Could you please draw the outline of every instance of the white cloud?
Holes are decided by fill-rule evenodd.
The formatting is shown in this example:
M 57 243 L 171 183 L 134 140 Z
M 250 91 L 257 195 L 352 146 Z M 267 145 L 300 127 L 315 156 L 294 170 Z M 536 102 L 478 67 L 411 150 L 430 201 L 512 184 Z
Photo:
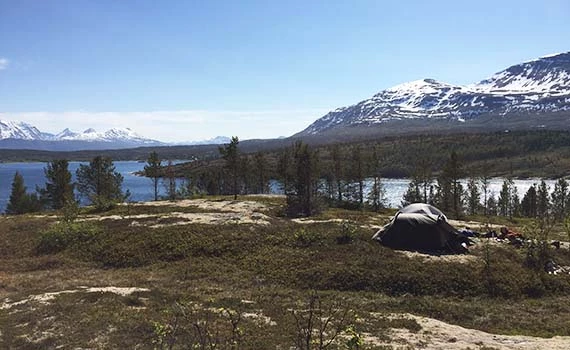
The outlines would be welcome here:
M 0 57 L 0 70 L 3 70 L 7 68 L 9 63 L 9 60 L 5 58 Z
M 90 128 L 102 131 L 115 127 L 128 127 L 143 136 L 167 142 L 195 141 L 208 139 L 218 136 L 238 136 L 241 140 L 259 138 L 265 139 L 283 136 L 290 136 L 304 129 L 311 123 L 325 114 L 328 109 L 305 109 L 301 110 L 230 111 L 189 110 L 173 111 L 127 112 L 97 112 L 81 111 L 4 113 L 0 114 L 0 119 L 8 119 L 26 122 L 45 132 L 57 133 L 66 128 L 76 131 L 81 131 Z

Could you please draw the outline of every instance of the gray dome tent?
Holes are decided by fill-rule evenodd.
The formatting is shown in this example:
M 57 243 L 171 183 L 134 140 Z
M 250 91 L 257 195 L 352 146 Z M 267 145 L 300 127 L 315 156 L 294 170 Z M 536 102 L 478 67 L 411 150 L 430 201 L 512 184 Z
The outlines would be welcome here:
M 400 209 L 399 213 L 413 213 L 424 214 L 435 215 L 436 217 L 443 216 L 443 217 L 447 222 L 447 217 L 437 208 L 429 204 L 423 203 L 413 203 L 401 209 Z
M 373 238 L 388 247 L 396 249 L 426 252 L 439 254 L 444 253 L 450 254 L 464 253 L 468 250 L 461 243 L 469 243 L 469 239 L 461 234 L 447 222 L 445 215 L 438 209 L 428 204 L 420 203 L 415 203 L 402 209 L 393 217 L 391 221 L 375 234 Z

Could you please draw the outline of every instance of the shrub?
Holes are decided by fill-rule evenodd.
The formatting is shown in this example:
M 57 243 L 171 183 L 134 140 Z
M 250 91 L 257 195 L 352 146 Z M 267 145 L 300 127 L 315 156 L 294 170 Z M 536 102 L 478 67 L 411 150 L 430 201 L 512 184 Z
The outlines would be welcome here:
M 339 244 L 347 244 L 352 243 L 356 234 L 357 228 L 355 225 L 348 221 L 343 221 L 341 227 L 341 233 L 340 235 L 336 237 L 336 242 Z
M 64 250 L 72 244 L 89 241 L 101 231 L 99 227 L 91 223 L 83 222 L 59 222 L 52 226 L 42 233 L 36 248 L 37 253 L 42 254 L 53 254 Z
M 297 245 L 303 247 L 307 247 L 312 245 L 321 241 L 323 237 L 322 238 L 321 234 L 315 231 L 310 231 L 306 230 L 304 227 L 299 229 L 294 233 L 294 240 L 296 244 Z

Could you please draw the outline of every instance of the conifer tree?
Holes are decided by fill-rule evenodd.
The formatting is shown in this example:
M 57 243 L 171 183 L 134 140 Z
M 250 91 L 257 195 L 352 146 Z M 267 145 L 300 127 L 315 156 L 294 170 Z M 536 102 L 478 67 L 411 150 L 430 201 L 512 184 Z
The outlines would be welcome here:
M 485 163 L 484 166 L 483 174 L 480 178 L 481 188 L 481 194 L 483 195 L 484 211 L 484 215 L 488 215 L 488 198 L 490 190 L 490 179 L 491 179 L 487 172 L 487 167 Z
M 368 200 L 374 210 L 377 211 L 385 207 L 386 203 L 386 199 L 385 197 L 386 191 L 382 182 L 380 174 L 380 157 L 377 152 L 376 148 L 374 148 L 372 156 L 370 163 L 371 164 L 372 178 L 372 186 L 368 196 Z
M 278 180 L 280 180 L 282 188 L 283 193 L 285 193 L 289 187 L 291 176 L 292 178 L 291 171 L 291 162 L 292 164 L 291 156 L 289 148 L 285 148 L 278 154 L 277 165 L 277 176 Z
M 48 207 L 54 209 L 61 209 L 71 201 L 75 201 L 74 194 L 74 185 L 72 182 L 72 175 L 68 168 L 69 164 L 67 160 L 63 159 L 55 160 L 47 164 L 46 168 L 44 168 L 44 172 L 46 179 L 46 183 L 45 188 L 39 190 L 42 200 L 46 205 Z
M 343 201 L 343 194 L 344 190 L 343 177 L 344 175 L 342 165 L 342 153 L 340 147 L 336 144 L 332 146 L 331 153 L 332 163 L 333 163 L 332 167 L 333 171 L 332 170 L 333 180 L 335 183 L 337 197 L 336 199 L 339 203 Z
M 492 193 L 490 193 L 488 198 L 486 208 L 487 206 L 487 215 L 496 216 L 498 212 L 497 205 L 497 201 L 494 194 Z
M 470 177 L 467 184 L 468 200 L 468 209 L 470 215 L 475 215 L 480 205 L 480 200 L 479 181 L 476 177 Z
M 36 194 L 34 193 L 30 194 L 26 192 L 26 188 L 24 184 L 24 180 L 22 175 L 17 171 L 14 176 L 11 188 L 11 192 L 8 203 L 6 209 L 6 214 L 12 214 L 17 215 L 41 210 L 41 204 Z
M 521 203 L 521 214 L 526 217 L 536 218 L 537 214 L 537 185 L 533 184 L 526 192 Z
M 22 175 L 17 171 L 14 176 L 11 188 L 11 192 L 8 203 L 6 209 L 6 214 L 22 214 L 26 212 L 27 201 L 26 192 L 26 188 L 24 184 L 24 180 Z
M 420 203 L 424 202 L 423 200 L 422 193 L 420 189 L 420 186 L 416 179 L 412 179 L 409 183 L 406 191 L 403 196 L 401 204 L 403 208 L 404 207 L 410 204 L 415 203 Z
M 257 187 L 256 192 L 262 194 L 266 193 L 268 188 L 267 182 L 267 177 L 268 167 L 267 160 L 264 154 L 258 151 L 254 156 L 254 161 L 256 172 L 256 180 Z
M 158 187 L 159 182 L 160 178 L 160 173 L 162 166 L 161 161 L 156 151 L 152 151 L 147 159 L 147 164 L 144 168 L 144 172 L 145 176 L 150 178 L 152 181 L 154 193 L 154 200 L 157 201 L 159 192 Z
M 544 180 L 542 180 L 537 190 L 537 217 L 545 219 L 548 217 L 550 209 L 549 188 L 546 184 Z
M 237 136 L 233 136 L 229 144 L 228 144 L 223 147 L 219 147 L 219 151 L 226 163 L 225 167 L 229 171 L 231 179 L 232 187 L 232 192 L 234 196 L 234 200 L 237 199 L 238 191 L 238 182 L 240 166 L 240 159 L 239 152 L 238 148 L 239 140 Z
M 438 179 L 438 186 L 437 203 L 444 212 L 451 211 L 455 217 L 459 217 L 462 212 L 463 192 L 463 188 L 460 182 L 460 180 L 464 173 L 462 163 L 455 151 L 452 151 L 449 159 L 446 163 Z
M 166 191 L 167 196 L 170 201 L 172 201 L 176 200 L 177 195 L 176 186 L 176 180 L 175 173 L 172 161 L 170 160 L 169 159 L 167 166 L 166 165 L 164 184 Z
M 79 193 L 88 198 L 95 207 L 99 210 L 106 210 L 110 208 L 116 203 L 124 199 L 121 187 L 123 180 L 123 176 L 119 173 L 115 171 L 115 167 L 111 158 L 98 156 L 91 160 L 89 165 L 81 164 L 76 172 L 77 182 L 77 186 Z
M 287 201 L 287 213 L 291 216 L 311 216 L 318 212 L 319 208 L 318 201 L 318 160 L 317 153 L 309 149 L 308 145 L 299 141 L 294 144 L 292 153 L 294 166 L 293 168 L 295 173 L 291 180 L 290 187 L 286 189 Z
M 514 183 L 511 178 L 504 179 L 501 192 L 499 194 L 498 203 L 498 209 L 499 215 L 511 218 L 511 220 L 513 215 L 512 200 L 512 196 Z
M 567 205 L 568 201 L 569 192 L 568 187 L 568 183 L 565 179 L 561 178 L 555 184 L 554 189 L 551 195 L 552 201 L 552 212 L 556 220 L 561 221 L 565 218 L 568 211 Z
M 362 209 L 364 202 L 364 162 L 361 148 L 358 144 L 353 150 L 350 163 L 350 190 L 349 197 L 351 201 L 356 202 L 358 208 Z

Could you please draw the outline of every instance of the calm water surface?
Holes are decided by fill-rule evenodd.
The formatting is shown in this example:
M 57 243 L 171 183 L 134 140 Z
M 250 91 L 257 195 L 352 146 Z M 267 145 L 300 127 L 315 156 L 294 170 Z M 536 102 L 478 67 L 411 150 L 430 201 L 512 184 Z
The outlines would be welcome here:
M 38 162 L 31 163 L 0 163 L 0 212 L 4 211 L 9 199 L 13 178 L 16 171 L 20 172 L 24 178 L 24 182 L 28 192 L 33 192 L 37 186 L 44 187 L 45 183 L 44 169 L 48 163 Z M 134 175 L 135 172 L 143 170 L 146 163 L 134 161 L 114 161 L 115 170 L 124 176 L 123 185 L 123 191 L 129 190 L 131 193 L 131 200 L 136 201 L 147 201 L 154 199 L 154 191 L 152 185 L 152 181 L 148 178 Z M 89 164 L 86 162 L 69 162 L 69 169 L 73 176 L 73 181 L 75 181 L 75 173 L 80 164 Z M 165 188 L 159 183 L 159 190 L 162 196 L 165 194 Z M 176 161 L 179 163 L 184 161 Z

